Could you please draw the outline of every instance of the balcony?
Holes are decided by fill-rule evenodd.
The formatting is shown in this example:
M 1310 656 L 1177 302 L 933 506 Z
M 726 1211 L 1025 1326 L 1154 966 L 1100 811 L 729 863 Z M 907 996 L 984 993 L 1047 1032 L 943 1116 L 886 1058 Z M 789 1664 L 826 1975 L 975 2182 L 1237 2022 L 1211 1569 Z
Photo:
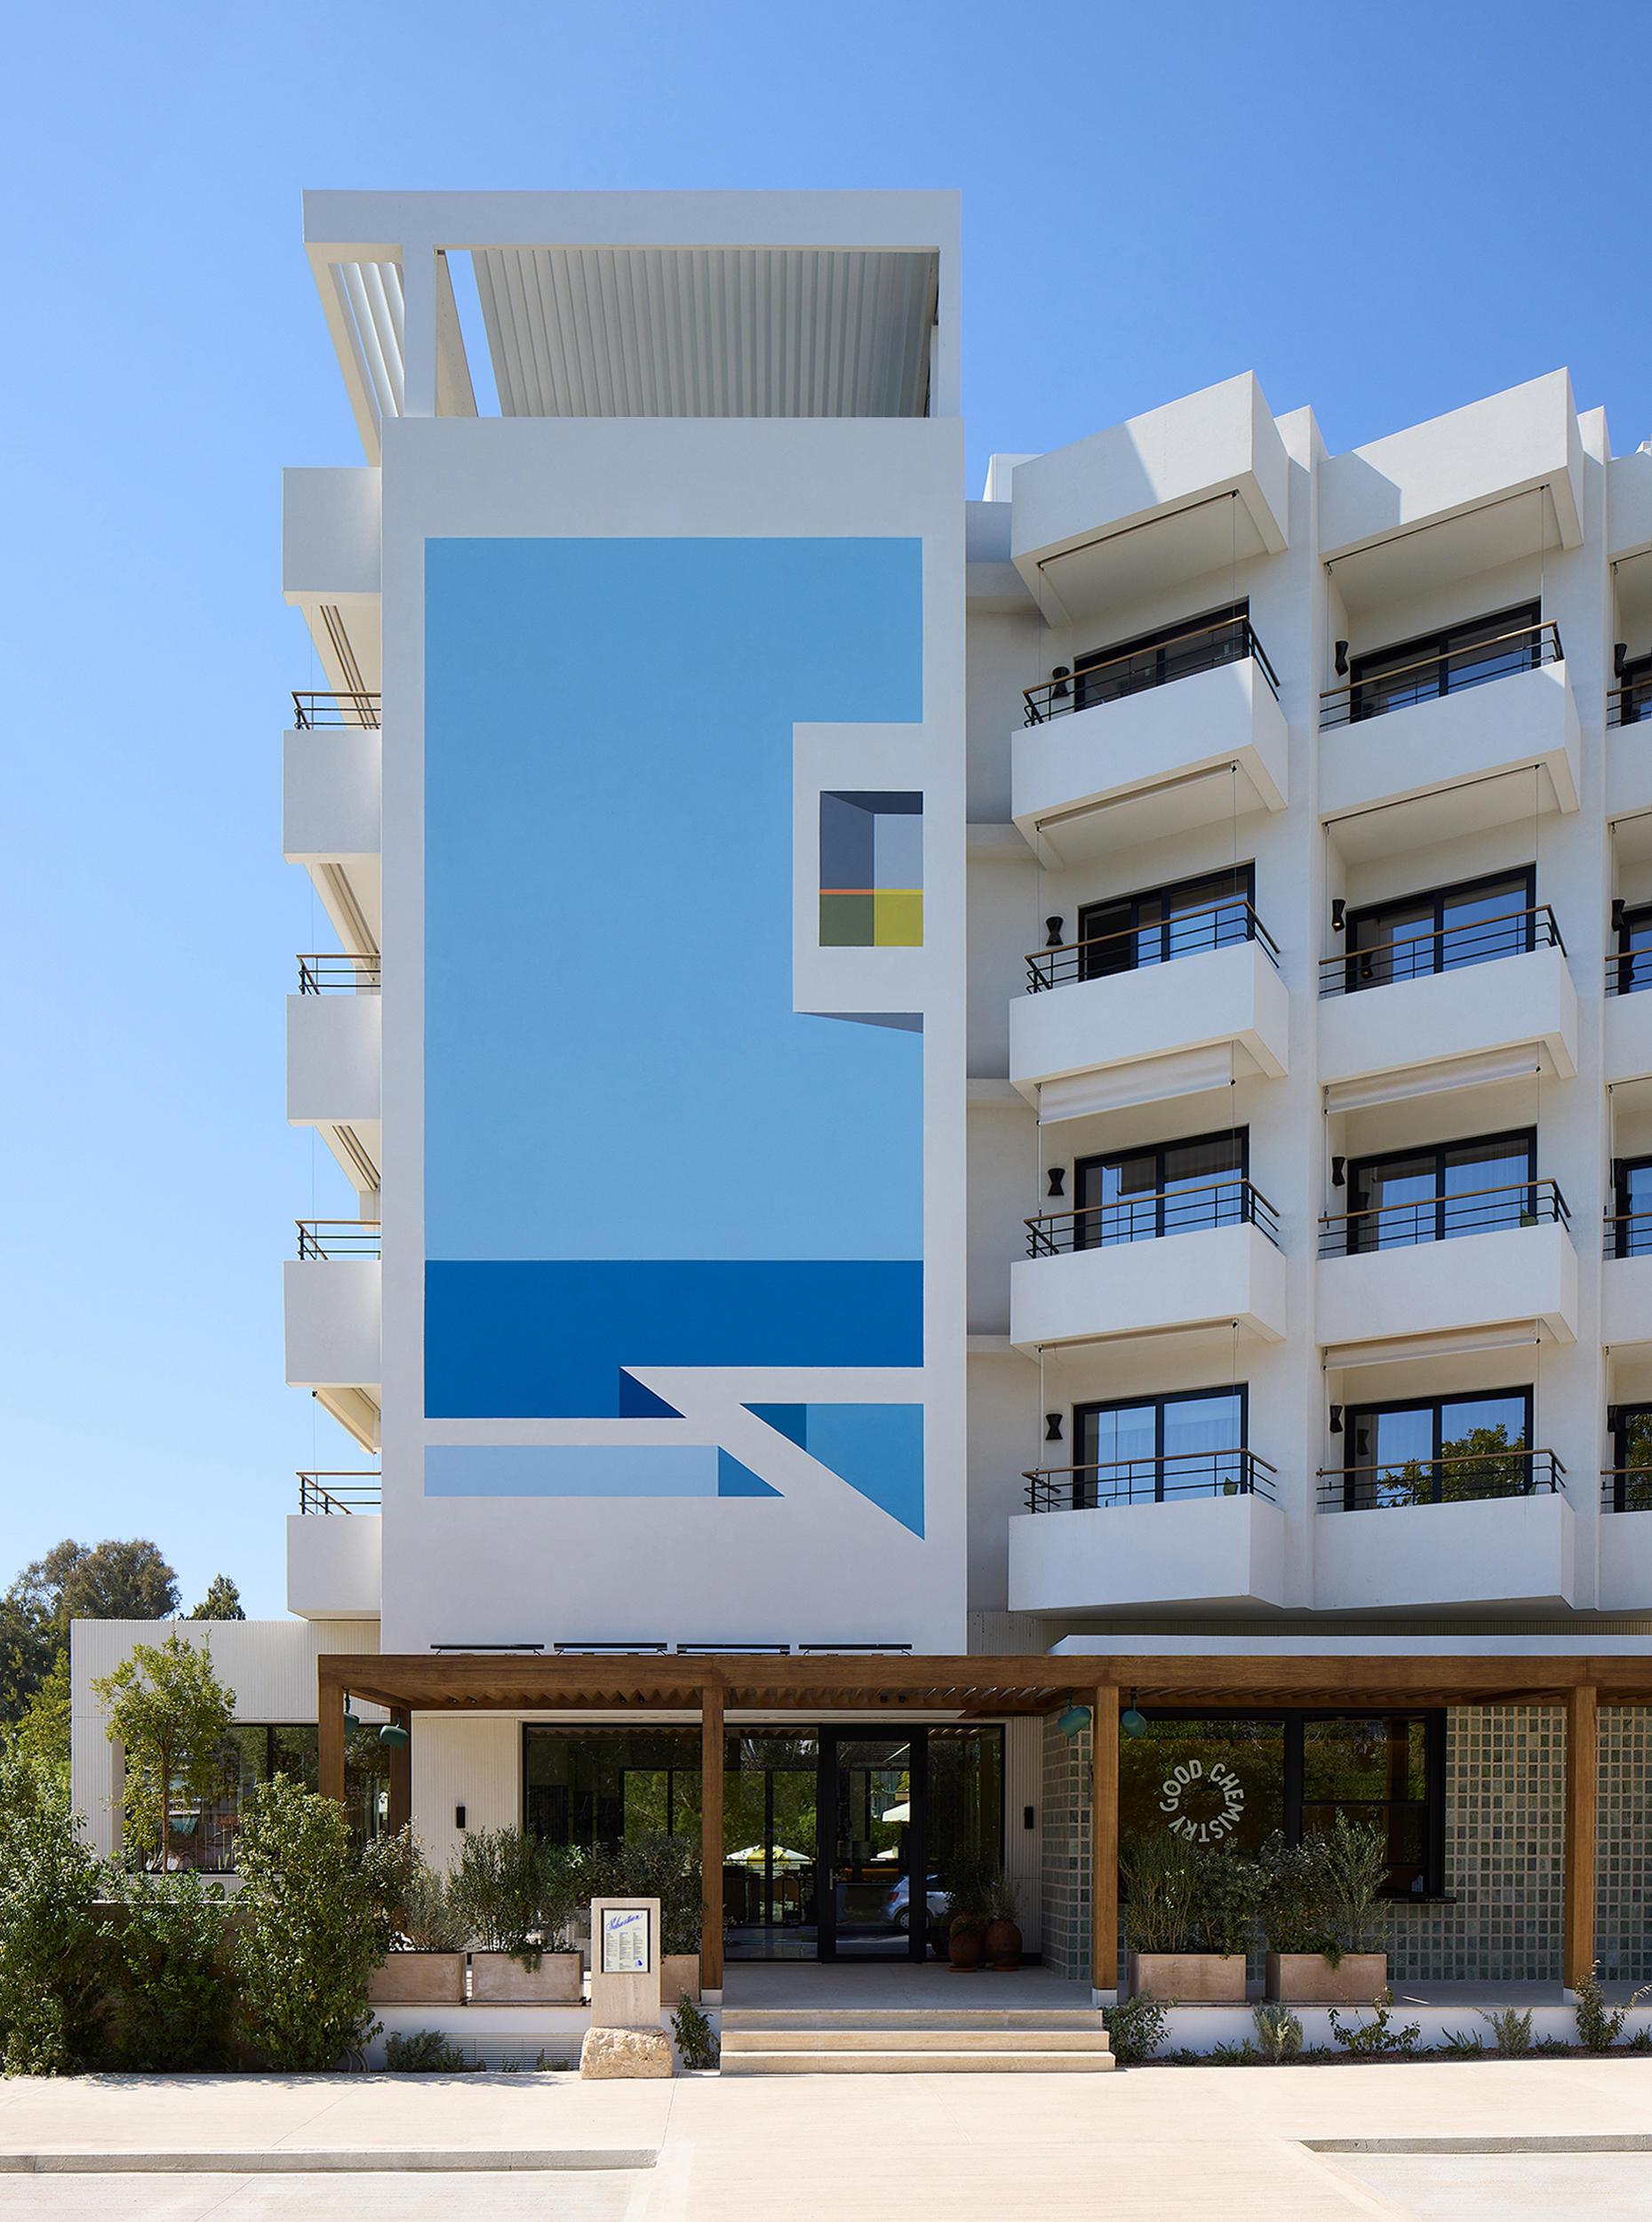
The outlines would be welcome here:
M 1385 675 L 1382 693 L 1368 683 L 1350 685 L 1321 697 L 1319 810 L 1344 859 L 1357 862 L 1512 822 L 1530 822 L 1535 811 L 1566 815 L 1578 810 L 1582 731 L 1556 629 L 1551 624 L 1421 664 L 1401 676 Z M 1454 673 L 1450 667 L 1477 655 L 1480 661 Z
M 1634 1346 L 1652 1345 L 1652 1214 L 1638 1213 L 1607 1218 L 1604 1223 L 1602 1251 L 1605 1265 L 1601 1283 L 1600 1338 L 1604 1346 L 1621 1353 Z
M 1652 950 L 1640 948 L 1609 955 L 1605 961 L 1604 1061 L 1606 1081 L 1613 1084 L 1652 1076 L 1652 999 L 1641 1000 L 1645 991 L 1652 987 Z
M 1418 1508 L 1428 1506 L 1458 1505 L 1554 1493 L 1564 1486 L 1565 1468 L 1552 1451 L 1545 1450 L 1495 1450 L 1383 1465 L 1370 1463 L 1349 1467 L 1318 1470 L 1317 1505 L 1321 1514 Z
M 1330 1367 L 1549 1340 L 1569 1345 L 1577 1339 L 1578 1267 L 1561 1195 L 1551 1181 L 1322 1220 L 1315 1336 Z
M 311 1619 L 378 1618 L 380 1610 L 382 1531 L 379 1474 L 374 1473 L 300 1473 L 300 1513 L 287 1519 L 287 1601 L 289 1611 Z M 352 1517 L 322 1518 L 315 1515 L 348 1515 Z
M 300 991 L 287 997 L 287 1118 L 291 1124 L 354 1127 L 373 1165 L 378 1163 L 378 1135 L 380 1118 L 381 1012 L 377 958 L 299 958 Z
M 1346 1477 L 1337 1473 L 1320 1475 L 1322 1516 L 1313 1521 L 1313 1604 L 1320 1611 L 1400 1611 L 1433 1606 L 1570 1609 L 1576 1600 L 1576 1516 L 1559 1482 L 1562 1470 L 1551 1453 L 1535 1452 L 1439 1465 L 1530 1469 L 1531 1487 L 1512 1470 L 1510 1487 L 1481 1492 L 1472 1478 L 1460 1471 L 1450 1483 L 1466 1493 L 1433 1498 L 1433 1482 L 1426 1468 L 1415 1496 L 1396 1494 L 1387 1507 L 1345 1509 Z
M 1028 1512 L 1009 1521 L 1009 1609 L 1019 1611 L 1082 1611 L 1130 1606 L 1279 1604 L 1284 1603 L 1284 1523 L 1274 1501 L 1275 1469 L 1249 1451 L 1234 1450 L 1080 1468 L 1039 1470 L 1026 1475 Z
M 378 731 L 380 726 L 381 694 L 364 689 L 291 691 L 295 730 L 302 731 L 343 726 Z
M 1200 629 L 1145 655 L 1129 656 L 1025 690 L 1025 727 L 1012 741 L 1012 816 L 1038 853 L 1067 866 L 1170 833 L 1288 804 L 1289 735 L 1271 666 L 1246 619 Z
M 369 1452 L 378 1451 L 381 1369 L 381 1270 L 377 1222 L 307 1220 L 299 1223 L 299 1257 L 283 1267 L 283 1315 L 287 1384 L 312 1388 L 322 1403 Z
M 1273 1208 L 1248 1180 L 1240 1180 L 1027 1221 L 1029 1258 L 1010 1267 L 1010 1341 L 1029 1355 L 1051 1346 L 1147 1336 L 1192 1344 L 1228 1339 L 1233 1333 L 1271 1343 L 1285 1339 L 1286 1273 Z
M 1652 1474 L 1645 1468 L 1606 1470 L 1601 1475 L 1600 1508 L 1602 1515 L 1612 1515 L 1609 1525 L 1600 1527 L 1597 1605 L 1600 1611 L 1644 1611 L 1652 1607 Z
M 381 737 L 376 728 L 359 721 L 317 728 L 309 719 L 312 704 L 320 717 L 322 702 L 339 698 L 295 698 L 295 713 L 306 721 L 284 734 L 283 761 L 283 850 L 287 861 L 306 866 L 342 945 L 350 949 L 376 950 L 380 936 L 380 817 Z
M 1652 722 L 1652 672 L 1608 691 L 1606 726 L 1611 730 Z
M 1075 946 L 1059 945 L 1027 955 L 1027 995 L 1010 1004 L 1010 1079 L 1047 1121 L 1129 1104 L 1162 1100 L 1228 1083 L 1234 1075 L 1281 1076 L 1289 1067 L 1289 996 L 1279 974 L 1276 947 L 1249 902 L 1233 899 L 1175 917 L 1167 925 L 1137 929 Z
M 1329 958 L 1321 963 L 1320 1075 L 1329 1110 L 1344 1109 L 1538 1072 L 1571 1079 L 1576 1073 L 1577 1002 L 1557 926 L 1547 905 Z

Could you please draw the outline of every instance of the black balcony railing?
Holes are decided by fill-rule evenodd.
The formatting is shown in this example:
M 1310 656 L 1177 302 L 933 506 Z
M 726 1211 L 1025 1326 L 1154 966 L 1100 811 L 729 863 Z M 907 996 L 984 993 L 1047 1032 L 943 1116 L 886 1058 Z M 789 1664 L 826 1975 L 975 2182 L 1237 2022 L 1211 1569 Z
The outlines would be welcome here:
M 380 1223 L 377 1220 L 332 1219 L 311 1219 L 296 1220 L 298 1231 L 298 1256 L 301 1261 L 327 1261 L 347 1259 L 378 1259 L 380 1255 Z
M 1652 721 L 1652 673 L 1608 691 L 1606 723 L 1608 729 Z
M 1401 938 L 1321 961 L 1320 995 L 1323 998 L 1446 972 L 1552 946 L 1566 953 L 1550 905 L 1544 905 Z
M 299 955 L 299 995 L 315 995 L 331 993 L 379 993 L 381 987 L 379 956 L 323 952 L 319 955 Z
M 1652 1511 L 1652 1469 L 1644 1467 L 1619 1469 L 1602 1469 L 1600 1510 L 1604 1513 L 1632 1511 Z
M 1652 947 L 1643 947 L 1622 951 L 1608 956 L 1605 962 L 1605 995 L 1608 998 L 1641 992 L 1652 987 Z
M 1111 1508 L 1119 1506 L 1160 1502 L 1172 1498 L 1257 1495 L 1273 1502 L 1276 1468 L 1247 1449 L 1230 1449 L 1025 1472 L 1026 1502 L 1030 1512 Z
M 1558 627 L 1551 621 L 1516 628 L 1488 639 L 1475 640 L 1408 665 L 1382 667 L 1358 680 L 1321 693 L 1321 731 L 1366 720 L 1564 659 Z
M 1048 947 L 1026 955 L 1026 992 L 1033 994 L 1075 981 L 1114 976 L 1254 939 L 1258 942 L 1277 971 L 1279 948 L 1249 902 L 1237 896 L 1215 904 L 1175 914 L 1170 918 L 1070 945 Z
M 1322 1513 L 1414 1507 L 1530 1496 L 1542 1491 L 1557 1491 L 1562 1488 L 1566 1468 L 1551 1451 L 1515 1449 L 1456 1455 L 1437 1459 L 1415 1459 L 1318 1471 L 1318 1509 Z
M 292 691 L 295 722 L 298 730 L 340 726 L 378 729 L 380 724 L 380 695 L 376 691 Z
M 381 1475 L 373 1471 L 299 1471 L 299 1510 L 302 1515 L 347 1515 L 381 1510 Z
M 1035 726 L 1059 715 L 1116 700 L 1233 663 L 1254 659 L 1276 699 L 1279 692 L 1278 679 L 1247 617 L 1198 627 L 1151 645 L 1069 672 L 1063 671 L 1037 686 L 1024 690 L 1024 725 Z
M 1324 1259 L 1444 1241 L 1474 1234 L 1552 1223 L 1569 1227 L 1569 1214 L 1562 1193 L 1552 1180 L 1513 1184 L 1322 1217 L 1319 1255 Z
M 1193 1187 L 1137 1195 L 1064 1212 L 1027 1219 L 1027 1257 L 1038 1259 L 1242 1224 L 1254 1224 L 1278 1248 L 1278 1219 L 1273 1208 L 1249 1179 L 1236 1175 Z
M 1607 1216 L 1604 1222 L 1602 1257 L 1607 1261 L 1652 1255 L 1652 1211 Z

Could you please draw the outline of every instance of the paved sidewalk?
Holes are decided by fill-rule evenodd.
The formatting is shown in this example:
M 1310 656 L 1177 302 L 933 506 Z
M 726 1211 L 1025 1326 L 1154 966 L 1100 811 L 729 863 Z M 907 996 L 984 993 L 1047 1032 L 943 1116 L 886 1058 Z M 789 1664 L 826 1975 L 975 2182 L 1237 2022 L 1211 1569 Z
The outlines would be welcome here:
M 1528 2211 L 1557 2222 L 1652 2215 L 1652 2058 L 1123 2071 L 1105 2078 L 814 2078 L 581 2085 L 575 2077 L 104 2078 L 0 2083 L 0 2152 L 323 2148 L 394 2154 L 406 2148 L 655 2148 L 655 2168 L 572 2174 L 95 2175 L 0 2178 L 6 2222 L 204 2222 L 348 2217 L 367 2222 L 427 2222 L 474 2210 L 508 2222 L 1315 2222 L 1384 2215 L 1392 2222 L 1480 2222 Z M 1311 2152 L 1304 2140 L 1624 2138 L 1645 2138 L 1642 2151 L 1544 2155 Z

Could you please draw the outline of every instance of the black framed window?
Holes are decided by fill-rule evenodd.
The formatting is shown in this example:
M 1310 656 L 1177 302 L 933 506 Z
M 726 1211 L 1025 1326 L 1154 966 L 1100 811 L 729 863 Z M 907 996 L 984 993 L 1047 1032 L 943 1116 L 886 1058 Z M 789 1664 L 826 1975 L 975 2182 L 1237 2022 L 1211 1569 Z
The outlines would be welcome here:
M 1350 722 L 1356 722 L 1538 667 L 1541 651 L 1541 603 L 1535 601 L 1352 658 Z
M 1073 1249 L 1089 1249 L 1238 1223 L 1247 1217 L 1248 1127 L 1128 1153 L 1079 1159 L 1074 1167 Z
M 1254 863 L 1083 907 L 1079 913 L 1079 978 L 1106 977 L 1249 939 L 1253 932 Z
M 1615 1406 L 1609 1413 L 1612 1468 L 1603 1495 L 1604 1507 L 1616 1512 L 1652 1510 L 1652 1404 Z
M 1178 1494 L 1241 1493 L 1247 1475 L 1241 1453 L 1248 1446 L 1248 1384 L 1073 1407 L 1073 1478 L 1072 1506 L 1074 1510 L 1122 1503 L 1159 1501 Z
M 1075 710 L 1117 699 L 1229 662 L 1241 660 L 1250 653 L 1248 627 L 1249 598 L 1241 599 L 1139 636 L 1090 651 L 1075 659 L 1073 681 Z
M 1459 1235 L 1534 1224 L 1536 1218 L 1536 1129 L 1532 1128 L 1350 1161 L 1346 1249 L 1351 1255 L 1442 1240 Z
M 1612 1254 L 1620 1259 L 1652 1254 L 1652 1157 L 1617 1158 L 1613 1163 L 1614 1196 Z
M 1344 1423 L 1348 1467 L 1341 1475 L 1341 1508 L 1348 1511 L 1465 1501 L 1531 1493 L 1534 1390 L 1529 1386 L 1425 1399 L 1410 1399 L 1348 1408 Z
M 1232 1842 L 1241 1852 L 1255 1852 L 1276 1829 L 1295 1843 L 1305 1834 L 1329 1833 L 1340 1810 L 1352 1824 L 1381 1828 L 1389 1858 L 1383 1895 L 1394 1899 L 1444 1896 L 1446 1714 L 1438 1711 L 1354 1714 L 1292 1712 L 1264 1716 L 1150 1713 L 1145 1738 L 1120 1739 L 1120 1842 L 1127 1846 L 1165 1831 L 1194 1842 Z
M 1350 911 L 1346 920 L 1345 992 L 1352 992 L 1477 964 L 1536 948 L 1536 867 L 1532 866 Z
M 1652 653 L 1626 661 L 1616 676 L 1616 697 L 1608 710 L 1608 723 L 1624 726 L 1641 722 L 1652 722 Z
M 1652 988 L 1652 904 L 1615 907 L 1616 956 L 1616 971 L 1609 976 L 1608 992 L 1622 995 Z M 1652 718 L 1652 702 L 1648 703 L 1646 715 Z

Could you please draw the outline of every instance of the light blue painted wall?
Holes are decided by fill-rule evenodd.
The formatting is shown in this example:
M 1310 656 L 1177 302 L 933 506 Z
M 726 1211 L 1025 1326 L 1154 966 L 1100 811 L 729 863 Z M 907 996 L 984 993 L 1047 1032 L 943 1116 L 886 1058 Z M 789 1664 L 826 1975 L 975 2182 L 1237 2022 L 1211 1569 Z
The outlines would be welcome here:
M 914 540 L 445 540 L 427 544 L 426 615 L 427 1255 L 433 1259 L 918 1259 L 922 1255 L 922 1040 L 917 1035 L 792 1013 L 793 722 L 917 722 L 922 702 L 922 544 Z

